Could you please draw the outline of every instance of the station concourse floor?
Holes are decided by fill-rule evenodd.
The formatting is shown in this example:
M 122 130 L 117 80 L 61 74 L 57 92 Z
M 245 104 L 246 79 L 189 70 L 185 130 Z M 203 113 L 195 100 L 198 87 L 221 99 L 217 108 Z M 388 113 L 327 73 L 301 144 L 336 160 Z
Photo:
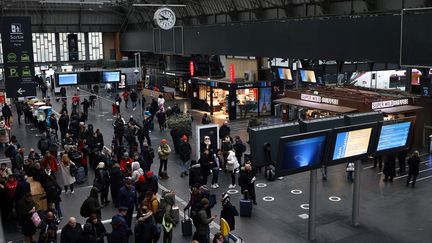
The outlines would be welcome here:
M 346 180 L 345 164 L 329 167 L 327 181 L 321 180 L 321 174 L 318 170 L 317 201 L 316 242 L 353 243 L 374 242 L 381 243 L 432 243 L 432 184 L 432 171 L 429 154 L 422 154 L 421 159 L 420 174 L 415 189 L 405 186 L 406 174 L 396 176 L 393 183 L 384 183 L 382 173 L 369 162 L 362 163 L 360 209 L 360 226 L 355 227 L 351 226 L 352 193 L 353 184 Z M 262 174 L 257 174 L 256 191 L 258 205 L 254 206 L 251 218 L 236 217 L 236 228 L 233 235 L 239 236 L 247 243 L 273 242 L 278 243 L 290 242 L 297 243 L 308 242 L 308 224 L 306 207 L 309 202 L 309 172 L 304 172 L 271 182 L 266 181 Z M 168 159 L 168 169 L 169 179 L 160 181 L 161 187 L 176 191 L 176 202 L 181 212 L 189 199 L 188 178 L 180 178 L 179 156 L 173 152 Z M 62 194 L 62 209 L 64 218 L 59 226 L 59 230 L 67 223 L 67 219 L 72 216 L 76 217 L 78 222 L 85 223 L 79 212 L 81 204 L 89 194 L 94 175 L 90 168 L 88 180 L 84 184 L 76 185 L 75 194 Z M 105 146 L 109 147 L 113 135 L 111 101 L 104 95 L 100 103 L 96 102 L 96 109 L 89 109 L 89 123 L 100 129 L 104 137 Z M 16 135 L 20 144 L 27 150 L 31 147 L 36 148 L 40 136 L 33 126 L 25 125 L 17 126 L 16 115 L 11 134 Z M 248 139 L 246 129 L 248 120 L 230 121 L 231 136 L 239 135 L 245 143 Z M 165 137 L 173 150 L 172 141 L 168 131 L 160 132 L 156 122 L 155 127 L 150 136 L 154 150 Z M 21 234 L 12 224 L 4 225 L 6 241 L 22 242 Z M 111 232 L 110 218 L 118 212 L 111 203 L 102 210 L 102 219 L 108 232 Z M 218 196 L 227 191 L 230 180 L 229 174 L 221 172 L 219 178 L 220 188 L 210 190 Z M 139 106 L 134 112 L 129 101 L 129 108 L 125 110 L 123 101 L 121 107 L 122 116 L 127 121 L 131 115 L 140 122 L 143 121 Z M 173 232 L 173 243 L 191 242 L 191 237 L 182 237 L 181 226 L 179 223 Z M 190 107 L 190 102 L 186 99 L 165 102 L 167 107 L 176 102 L 182 111 Z M 194 117 L 193 132 L 195 134 L 195 126 L 200 123 L 202 113 L 191 111 Z M 240 193 L 231 194 L 231 202 L 239 209 Z M 267 124 L 282 123 L 279 119 L 269 117 L 261 119 Z M 212 235 L 218 231 L 219 218 L 211 226 Z M 220 201 L 212 210 L 212 214 L 220 215 Z M 61 108 L 61 104 L 52 99 L 53 108 L 58 112 Z M 194 158 L 196 138 L 192 134 L 191 143 Z M 156 158 L 152 167 L 153 172 L 159 168 L 159 162 Z M 273 197 L 274 201 L 264 201 L 263 197 Z M 338 197 L 341 201 L 330 201 L 329 197 Z M 88 95 L 87 91 L 81 88 L 80 95 Z M 217 123 L 222 124 L 223 120 L 211 118 Z M 301 194 L 293 194 L 291 190 L 300 190 Z M 75 92 L 69 87 L 68 96 Z M 134 242 L 134 238 L 130 237 L 130 242 Z M 148 103 L 152 98 L 146 97 Z M 5 156 L 2 149 L 0 155 Z M 70 109 L 70 100 L 67 108 Z M 8 159 L 2 158 L 0 162 Z

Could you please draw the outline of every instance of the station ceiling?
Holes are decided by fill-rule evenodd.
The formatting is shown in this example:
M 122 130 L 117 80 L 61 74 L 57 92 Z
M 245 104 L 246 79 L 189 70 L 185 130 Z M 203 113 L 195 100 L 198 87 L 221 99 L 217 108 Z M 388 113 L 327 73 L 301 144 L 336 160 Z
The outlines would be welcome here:
M 114 32 L 123 32 L 130 29 L 147 29 L 153 27 L 153 14 L 158 7 L 157 4 L 180 5 L 184 6 L 171 6 L 177 17 L 177 25 L 202 25 L 221 24 L 233 22 L 248 22 L 285 19 L 292 18 L 317 17 L 328 16 L 391 13 L 398 13 L 404 8 L 418 8 L 432 6 L 432 0 L 0 0 L 1 15 L 32 15 L 33 30 L 38 32 L 91 31 Z M 146 5 L 146 6 L 137 6 L 137 4 Z M 152 3 L 154 6 L 147 6 Z

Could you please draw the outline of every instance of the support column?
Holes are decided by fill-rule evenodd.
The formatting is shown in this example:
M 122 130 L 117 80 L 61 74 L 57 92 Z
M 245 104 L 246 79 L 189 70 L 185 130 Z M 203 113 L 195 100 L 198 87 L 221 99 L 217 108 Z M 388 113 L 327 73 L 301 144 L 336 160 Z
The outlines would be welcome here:
M 58 68 L 59 71 L 61 68 L 60 61 L 61 63 L 60 50 L 60 42 L 63 40 L 60 40 L 60 36 L 59 33 L 55 33 L 55 44 L 56 60 L 56 65 Z
M 405 87 L 405 91 L 410 93 L 412 90 L 411 86 L 412 74 L 412 68 L 406 68 L 406 74 Z
M 90 52 L 89 37 L 89 33 L 87 32 L 85 33 L 84 34 L 85 50 L 85 55 L 86 61 L 90 61 Z
M 317 191 L 317 170 L 315 169 L 310 171 L 310 189 L 309 208 L 308 229 L 308 239 L 312 241 L 316 239 L 316 224 L 315 226 L 316 220 L 316 207 L 317 195 L 316 197 Z
M 360 195 L 360 181 L 361 169 L 361 161 L 357 160 L 355 163 L 354 179 L 353 192 L 353 197 L 352 216 L 352 226 L 358 226 L 360 225 L 359 220 L 359 215 Z

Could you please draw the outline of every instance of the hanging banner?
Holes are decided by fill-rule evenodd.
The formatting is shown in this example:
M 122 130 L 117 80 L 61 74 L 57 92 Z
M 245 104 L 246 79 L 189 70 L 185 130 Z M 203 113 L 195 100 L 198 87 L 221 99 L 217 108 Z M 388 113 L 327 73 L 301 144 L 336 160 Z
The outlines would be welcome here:
M 235 76 L 234 69 L 234 64 L 230 64 L 230 79 L 231 83 L 234 83 Z
M 194 66 L 194 62 L 192 61 L 190 61 L 189 66 L 190 76 L 193 77 L 194 75 L 195 67 Z
M 1 34 L 3 52 L 5 85 L 7 98 L 11 98 L 31 96 L 36 96 L 36 86 L 34 83 L 34 68 L 31 23 L 31 17 L 14 17 L 2 17 Z

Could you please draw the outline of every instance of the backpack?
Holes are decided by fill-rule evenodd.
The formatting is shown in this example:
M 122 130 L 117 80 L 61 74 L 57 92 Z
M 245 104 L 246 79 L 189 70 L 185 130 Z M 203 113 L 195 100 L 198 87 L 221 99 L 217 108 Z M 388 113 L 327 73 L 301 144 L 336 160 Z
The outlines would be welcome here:
M 78 169 L 75 164 L 71 163 L 69 166 L 69 170 L 72 177 L 75 177 L 77 175 Z
M 40 150 L 44 151 L 49 150 L 49 143 L 48 139 L 42 139 L 44 140 L 40 140 Z
M 5 156 L 9 158 L 14 157 L 15 154 L 14 153 L 15 151 L 16 153 L 15 148 L 13 145 L 9 145 L 5 151 Z
M 83 203 L 81 206 L 80 211 L 80 215 L 85 218 L 89 217 L 90 215 L 90 213 L 88 207 L 88 202 L 89 198 L 87 198 Z

